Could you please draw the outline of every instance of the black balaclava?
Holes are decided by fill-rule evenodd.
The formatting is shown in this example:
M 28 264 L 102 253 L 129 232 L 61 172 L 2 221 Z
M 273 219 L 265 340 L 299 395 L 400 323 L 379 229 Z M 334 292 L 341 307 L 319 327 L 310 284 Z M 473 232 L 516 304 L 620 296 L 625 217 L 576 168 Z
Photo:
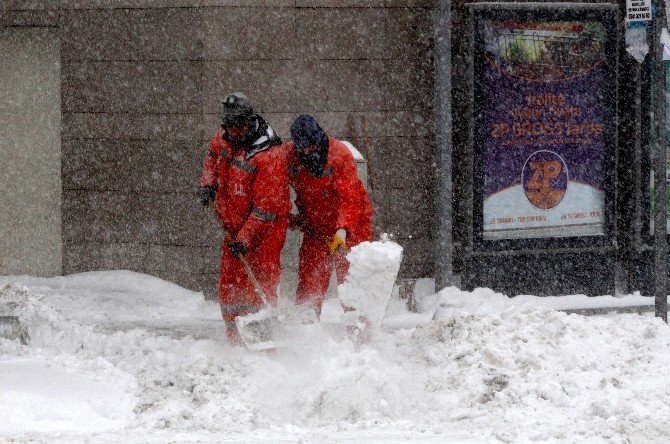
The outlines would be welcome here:
M 317 149 L 313 152 L 309 153 L 304 153 L 300 152 L 296 149 L 295 154 L 300 163 L 305 166 L 312 175 L 319 176 L 323 174 L 328 154 L 328 137 L 320 126 L 312 116 L 308 114 L 302 114 L 296 118 L 291 128 L 291 135 L 296 148 L 300 148 L 313 145 L 317 145 Z
M 258 119 L 254 112 L 252 105 L 247 96 L 240 92 L 235 92 L 226 97 L 222 102 L 222 126 L 225 130 L 225 126 L 237 126 L 246 125 L 248 130 L 245 136 L 242 140 L 237 141 L 231 140 L 225 132 L 222 138 L 229 142 L 234 148 L 238 148 L 250 145 L 255 140 L 259 125 Z
M 241 139 L 237 141 L 233 140 L 228 136 L 227 132 L 224 132 L 223 139 L 227 141 L 235 148 L 247 147 L 256 140 L 259 128 L 259 119 L 255 114 L 244 123 L 248 125 L 248 130 L 245 136 Z

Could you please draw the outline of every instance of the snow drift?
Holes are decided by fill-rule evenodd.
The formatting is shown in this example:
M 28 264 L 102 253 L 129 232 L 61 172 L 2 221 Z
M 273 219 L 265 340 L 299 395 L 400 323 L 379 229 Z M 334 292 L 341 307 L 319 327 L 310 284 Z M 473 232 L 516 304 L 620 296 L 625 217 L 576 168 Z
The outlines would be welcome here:
M 367 345 L 358 348 L 348 341 L 334 338 L 318 325 L 301 332 L 289 346 L 272 353 L 251 353 L 227 343 L 222 330 L 207 329 L 218 314 L 216 304 L 203 302 L 202 296 L 147 276 L 124 272 L 102 272 L 52 279 L 4 278 L 8 285 L 0 288 L 0 304 L 11 305 L 30 335 L 29 345 L 0 339 L 0 436 L 7 438 L 116 441 L 130 437 L 140 441 L 170 439 L 186 440 L 255 439 L 414 439 L 495 441 L 534 440 L 602 441 L 662 441 L 670 424 L 670 329 L 656 318 L 634 315 L 583 317 L 525 303 L 521 304 L 485 289 L 469 293 L 450 288 L 424 300 L 424 310 L 435 312 L 435 319 L 422 325 L 376 334 Z M 134 310 L 135 300 L 140 307 L 153 307 L 153 323 L 189 322 L 194 329 L 202 325 L 208 339 L 163 334 L 150 327 L 133 328 L 127 323 L 126 310 Z M 99 328 L 98 317 L 90 311 L 90 297 L 106 297 L 105 328 Z M 123 320 L 116 329 L 109 328 L 117 318 Z

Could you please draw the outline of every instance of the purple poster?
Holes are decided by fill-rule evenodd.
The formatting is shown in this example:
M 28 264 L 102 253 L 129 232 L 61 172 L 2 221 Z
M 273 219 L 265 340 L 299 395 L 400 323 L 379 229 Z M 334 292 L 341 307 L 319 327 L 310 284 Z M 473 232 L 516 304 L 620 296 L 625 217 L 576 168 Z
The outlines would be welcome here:
M 605 34 L 603 25 L 597 22 L 509 22 L 483 21 L 485 43 L 483 157 L 484 182 L 483 223 L 485 239 L 528 238 L 597 235 L 604 234 L 604 195 L 605 161 L 604 114 L 605 108 L 603 67 Z

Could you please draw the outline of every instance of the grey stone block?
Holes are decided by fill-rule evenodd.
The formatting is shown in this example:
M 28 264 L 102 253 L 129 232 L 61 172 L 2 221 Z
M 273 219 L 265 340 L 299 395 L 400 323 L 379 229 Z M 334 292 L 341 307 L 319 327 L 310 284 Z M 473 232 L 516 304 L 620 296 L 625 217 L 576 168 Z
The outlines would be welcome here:
M 433 70 L 433 63 L 431 58 L 415 59 L 409 62 L 401 58 L 394 58 L 384 61 L 385 83 L 388 93 L 387 109 L 423 112 L 431 114 L 434 104 L 434 98 L 432 74 Z
M 318 112 L 350 112 L 431 110 L 433 102 L 433 94 L 425 80 L 426 74 L 402 60 L 390 59 L 388 60 L 325 60 L 315 61 L 312 67 L 307 66 L 305 73 L 310 73 L 306 86 L 313 82 L 315 86 L 305 89 L 303 100 L 299 104 Z
M 381 159 L 407 167 L 408 173 L 414 171 L 421 164 L 430 164 L 434 159 L 435 148 L 433 139 L 429 137 L 388 137 L 370 138 L 373 149 L 373 155 L 377 158 Z
M 199 184 L 203 156 L 201 150 L 187 141 L 175 139 L 138 141 L 111 139 L 69 139 L 62 142 L 62 179 L 63 189 L 131 192 L 194 192 Z
M 156 8 L 152 9 L 90 9 L 66 10 L 61 13 L 62 60 L 195 60 L 201 57 L 200 41 L 202 40 L 201 9 L 193 8 Z
M 385 21 L 386 15 L 382 9 L 372 8 L 318 8 L 314 9 L 300 9 L 295 12 L 296 28 L 296 38 L 298 46 L 297 58 L 328 59 L 378 59 L 390 57 L 387 44 L 386 25 Z
M 399 274 L 399 278 L 412 278 L 433 277 L 434 273 L 434 242 L 433 238 L 400 238 L 394 240 L 404 247 L 403 258 Z
M 360 111 L 398 109 L 398 107 L 389 107 L 391 96 L 391 91 L 388 84 L 388 73 L 385 68 L 385 60 L 317 60 L 312 75 L 314 80 L 318 79 L 318 83 L 313 89 L 307 90 L 315 111 L 321 112 L 334 111 Z
M 197 274 L 218 273 L 220 268 L 221 246 L 207 247 L 201 247 L 166 245 L 155 245 L 149 245 L 145 264 L 145 268 L 151 274 L 167 272 L 175 272 L 193 274 Z
M 434 188 L 423 187 L 421 183 L 417 183 L 415 187 L 407 189 L 398 189 L 378 188 L 375 193 L 375 223 L 382 232 L 386 232 L 400 238 L 419 238 L 433 236 L 435 218 L 436 220 L 434 201 Z
M 176 284 L 190 290 L 198 292 L 203 292 L 205 299 L 215 300 L 218 299 L 218 293 L 217 289 L 218 285 L 218 273 L 184 273 L 180 272 L 160 271 L 152 275 Z
M 295 9 L 264 7 L 262 8 L 215 8 L 207 9 L 203 16 L 203 30 L 204 60 L 247 60 L 290 59 L 296 55 L 296 39 L 294 22 L 295 18 Z
M 410 7 L 431 8 L 435 6 L 436 0 L 385 0 L 385 5 L 388 7 Z
M 332 8 L 362 7 L 380 7 L 384 6 L 384 0 L 295 0 L 296 7 Z
M 3 0 L 0 4 L 0 9 L 9 11 L 12 10 L 54 10 L 58 9 L 59 5 L 59 0 Z
M 356 139 L 360 145 L 364 143 L 364 134 L 362 122 L 364 117 L 367 127 L 367 135 L 370 139 L 382 137 L 396 137 L 425 136 L 432 135 L 434 130 L 434 123 L 422 112 L 394 111 L 368 111 L 362 112 L 348 113 L 344 112 L 338 113 L 318 113 L 317 117 L 331 124 L 331 131 L 343 137 L 350 139 Z
M 146 114 L 124 113 L 76 113 L 64 112 L 62 116 L 62 129 L 63 139 L 93 138 L 94 139 L 105 138 L 128 139 L 133 140 L 158 139 L 162 140 L 171 139 L 176 139 L 196 141 L 200 139 L 203 131 L 202 118 L 199 113 L 191 114 Z
M 295 5 L 295 0 L 200 0 L 200 6 L 223 6 L 246 7 L 290 7 Z
M 75 273 L 98 270 L 123 269 L 141 271 L 145 269 L 145 264 L 149 250 L 148 246 L 135 243 L 113 243 L 91 242 L 84 242 L 80 243 L 66 243 L 64 246 L 63 265 L 65 274 Z
M 128 112 L 151 113 L 193 113 L 200 112 L 200 62 L 161 61 L 144 62 L 70 62 L 62 64 L 62 108 L 64 112 Z
M 399 188 L 411 188 L 418 183 L 428 184 L 434 183 L 436 175 L 435 169 L 436 165 L 434 157 L 434 142 L 431 138 L 417 137 L 389 137 L 385 138 L 371 138 L 372 154 L 368 162 L 376 183 L 376 187 Z
M 58 26 L 58 11 L 54 9 L 32 9 L 30 10 L 0 10 L 0 27 L 53 27 Z
M 410 8 L 388 8 L 385 10 L 387 31 L 386 38 L 388 39 L 387 44 L 389 52 L 389 58 L 401 58 L 405 60 L 412 60 L 419 61 L 429 59 L 432 50 L 433 42 L 433 32 L 432 9 Z
M 84 243 L 69 243 L 64 246 L 64 274 L 78 273 L 89 271 L 119 269 L 125 269 L 147 274 L 172 282 L 191 290 L 204 292 L 207 298 L 216 298 L 219 274 L 219 266 L 218 262 L 209 261 L 209 257 L 202 257 L 199 250 L 186 247 L 171 247 L 132 243 L 112 243 L 86 242 Z M 189 268 L 185 268 L 178 260 L 192 264 L 199 262 L 197 267 L 191 268 L 202 268 L 203 271 L 191 272 Z M 161 253 L 164 261 L 158 268 L 153 268 L 155 261 Z M 180 249 L 188 251 L 185 255 Z
M 252 60 L 248 61 L 204 61 L 203 98 L 203 112 L 207 114 L 220 113 L 221 101 L 227 94 L 237 91 L 245 93 L 251 100 L 255 110 L 260 113 L 273 112 L 290 112 L 298 107 L 299 102 L 316 83 L 312 76 L 312 72 L 289 60 Z
M 291 112 L 296 109 L 312 109 L 313 102 L 319 99 L 328 85 L 320 82 L 318 73 L 314 71 L 316 65 L 312 62 L 306 61 L 276 60 L 240 60 L 236 61 L 204 61 L 203 112 L 207 114 L 212 114 L 220 112 L 222 98 L 235 91 L 241 91 L 248 96 L 257 112 L 263 113 L 274 112 Z
M 214 246 L 220 243 L 220 229 L 213 216 L 205 211 L 192 193 L 137 193 L 106 192 L 90 191 L 67 191 L 63 192 L 63 237 L 65 242 L 149 243 L 200 246 Z
M 61 9 L 107 9 L 130 8 L 184 8 L 201 6 L 202 0 L 60 0 Z
M 150 242 L 183 245 L 204 246 L 217 246 L 221 244 L 221 234 L 220 227 L 210 210 L 204 209 L 193 193 L 176 193 L 159 195 L 159 198 L 147 205 L 139 223 L 138 232 Z

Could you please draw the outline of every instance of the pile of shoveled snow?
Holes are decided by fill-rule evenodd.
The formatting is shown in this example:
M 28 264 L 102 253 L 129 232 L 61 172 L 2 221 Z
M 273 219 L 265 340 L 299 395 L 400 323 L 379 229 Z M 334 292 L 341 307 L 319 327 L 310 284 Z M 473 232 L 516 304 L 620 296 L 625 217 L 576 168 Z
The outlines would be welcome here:
M 162 336 L 147 328 L 104 333 L 72 320 L 77 309 L 76 291 L 60 287 L 71 296 L 70 311 L 52 309 L 46 295 L 57 292 L 45 279 L 33 288 L 24 278 L 25 285 L 11 284 L 0 292 L 0 306 L 11 302 L 32 340 L 28 346 L 0 338 L 0 436 L 13 437 L 85 436 L 112 437 L 121 434 L 146 437 L 171 431 L 182 439 L 207 432 L 217 436 L 277 439 L 355 436 L 485 440 L 662 441 L 670 424 L 670 329 L 655 318 L 627 314 L 589 318 L 526 305 L 511 304 L 506 297 L 487 290 L 464 292 L 451 288 L 434 295 L 429 311 L 439 305 L 435 319 L 425 325 L 376 334 L 368 344 L 358 348 L 346 340 L 335 339 L 318 325 L 303 330 L 291 345 L 272 353 L 252 353 L 229 344 L 218 334 L 204 340 Z M 54 382 L 40 390 L 32 385 L 29 391 L 18 374 L 50 376 Z M 127 310 L 135 296 L 134 275 L 124 274 L 128 290 L 117 294 Z M 192 316 L 206 320 L 211 306 L 195 300 Z M 192 293 L 185 290 L 179 306 L 188 306 Z M 112 293 L 90 288 L 81 291 L 89 298 L 97 290 L 112 298 Z M 3 369 L 11 369 L 13 376 L 5 379 Z M 161 307 L 170 322 L 170 307 Z M 113 318 L 117 313 L 111 309 L 106 316 Z

